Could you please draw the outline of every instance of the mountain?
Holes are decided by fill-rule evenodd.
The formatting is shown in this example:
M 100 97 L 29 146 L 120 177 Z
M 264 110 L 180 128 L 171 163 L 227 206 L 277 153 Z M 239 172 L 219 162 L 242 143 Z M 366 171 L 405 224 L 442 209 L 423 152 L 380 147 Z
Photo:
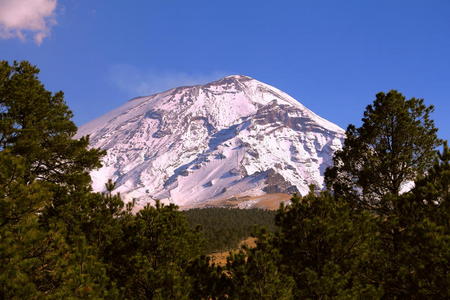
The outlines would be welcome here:
M 90 135 L 91 146 L 108 150 L 101 169 L 91 172 L 94 190 L 103 191 L 105 182 L 110 178 L 116 182 L 116 190 L 128 200 L 136 198 L 139 207 L 156 198 L 175 203 L 183 208 L 213 203 L 234 197 L 247 200 L 240 206 L 252 206 L 252 197 L 268 193 L 306 193 L 310 184 L 322 186 L 324 170 L 330 165 L 333 152 L 342 146 L 344 131 L 336 125 L 320 117 L 285 93 L 271 86 L 246 76 L 234 75 L 203 85 L 180 87 L 150 96 L 135 98 L 107 114 L 80 127 L 76 137 Z

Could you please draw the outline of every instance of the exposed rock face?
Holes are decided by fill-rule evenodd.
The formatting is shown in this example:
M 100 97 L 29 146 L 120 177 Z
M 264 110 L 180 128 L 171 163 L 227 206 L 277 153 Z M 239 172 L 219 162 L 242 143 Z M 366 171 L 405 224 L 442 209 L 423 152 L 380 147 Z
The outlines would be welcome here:
M 267 174 L 266 185 L 263 189 L 264 192 L 269 193 L 286 193 L 288 194 L 299 193 L 299 192 L 298 188 L 294 185 L 292 185 L 289 181 L 285 180 L 283 176 L 280 175 L 277 171 L 273 169 L 269 169 L 266 173 Z
M 310 184 L 322 186 L 324 169 L 330 165 L 333 152 L 341 147 L 345 132 L 334 124 L 319 117 L 290 96 L 275 88 L 246 76 L 235 75 L 201 86 L 181 87 L 147 97 L 135 98 L 117 109 L 79 128 L 78 136 L 91 135 L 91 147 L 97 147 L 108 150 L 101 169 L 92 172 L 93 186 L 96 191 L 103 191 L 105 181 L 110 178 L 116 181 L 117 190 L 127 199 L 136 198 L 141 205 L 156 198 L 184 206 L 237 196 L 252 196 L 267 193 L 306 193 Z

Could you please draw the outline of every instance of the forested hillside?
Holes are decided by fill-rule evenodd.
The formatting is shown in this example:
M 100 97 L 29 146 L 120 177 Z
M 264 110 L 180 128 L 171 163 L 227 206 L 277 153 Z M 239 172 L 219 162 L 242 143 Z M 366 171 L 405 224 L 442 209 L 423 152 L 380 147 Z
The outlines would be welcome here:
M 200 231 L 205 240 L 205 253 L 210 253 L 216 251 L 223 251 L 237 248 L 239 242 L 255 233 L 258 229 L 263 228 L 271 232 L 275 232 L 275 211 L 259 209 L 244 209 L 222 208 L 205 208 L 201 209 L 192 209 L 183 212 L 192 227 L 200 226 Z
M 0 64 L 0 299 L 450 299 L 450 152 L 446 142 L 439 139 L 431 115 L 433 108 L 417 98 L 406 99 L 400 92 L 379 93 L 364 112 L 361 127 L 349 125 L 343 149 L 335 154 L 333 167 L 326 171 L 326 190 L 319 191 L 312 186 L 309 194 L 303 197 L 293 196 L 289 205 L 281 205 L 271 224 L 272 212 L 257 210 L 248 211 L 220 209 L 181 211 L 174 205 L 154 204 L 133 214 L 134 202 L 124 204 L 120 196 L 112 193 L 116 184 L 106 180 L 106 193 L 92 192 L 89 171 L 100 166 L 103 151 L 88 148 L 89 138 L 73 139 L 77 129 L 71 120 L 72 114 L 64 101 L 64 93 L 47 91 L 38 78 L 39 69 L 27 62 L 9 63 L 3 60 Z M 265 225 L 270 230 L 257 232 L 256 248 L 243 247 L 240 251 L 232 253 L 223 267 L 212 264 L 207 255 L 212 248 L 228 247 L 251 231 L 253 224 Z

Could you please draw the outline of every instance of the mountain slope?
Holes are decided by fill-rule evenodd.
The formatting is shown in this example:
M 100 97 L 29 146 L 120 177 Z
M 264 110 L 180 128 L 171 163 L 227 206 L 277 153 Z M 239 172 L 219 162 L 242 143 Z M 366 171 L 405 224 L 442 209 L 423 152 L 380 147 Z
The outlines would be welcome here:
M 193 206 L 208 201 L 240 196 L 258 195 L 277 192 L 294 192 L 307 193 L 309 183 L 322 186 L 324 169 L 331 163 L 332 152 L 341 147 L 345 132 L 334 124 L 316 115 L 290 96 L 275 88 L 246 76 L 233 75 L 205 85 L 177 88 L 158 94 L 133 99 L 117 109 L 81 127 L 77 136 L 91 135 L 91 147 L 97 147 L 107 150 L 103 168 L 92 173 L 94 191 L 102 191 L 107 178 L 112 178 L 117 184 L 117 191 L 122 193 L 126 199 L 136 198 L 142 206 L 153 199 L 161 199 L 183 206 Z

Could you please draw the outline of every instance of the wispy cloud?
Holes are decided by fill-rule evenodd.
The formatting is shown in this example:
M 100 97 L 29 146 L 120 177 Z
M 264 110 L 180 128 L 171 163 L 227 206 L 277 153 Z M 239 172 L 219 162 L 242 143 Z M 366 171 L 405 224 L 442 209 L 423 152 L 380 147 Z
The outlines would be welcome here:
M 50 33 L 51 27 L 56 24 L 55 13 L 57 5 L 57 0 L 0 0 L 0 38 L 8 39 L 11 38 L 18 38 L 25 41 L 27 37 L 30 33 L 35 41 L 39 46 Z
M 176 87 L 189 85 L 202 84 L 218 79 L 227 75 L 225 72 L 217 71 L 206 73 L 190 73 L 175 71 L 147 70 L 143 71 L 131 65 L 125 64 L 121 64 L 112 66 L 109 71 L 109 77 L 112 83 L 132 97 L 149 95 Z

